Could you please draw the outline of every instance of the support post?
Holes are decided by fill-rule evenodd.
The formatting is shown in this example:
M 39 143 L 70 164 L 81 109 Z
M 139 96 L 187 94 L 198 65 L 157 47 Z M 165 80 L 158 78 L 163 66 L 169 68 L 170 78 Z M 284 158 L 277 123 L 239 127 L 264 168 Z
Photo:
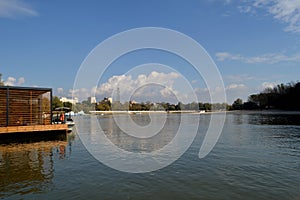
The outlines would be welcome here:
M 9 88 L 7 85 L 6 91 L 7 89 L 6 100 L 6 126 L 10 125 L 9 124 Z
M 51 125 L 53 120 L 53 116 L 52 109 L 53 111 L 52 104 L 52 88 L 50 91 L 50 123 Z

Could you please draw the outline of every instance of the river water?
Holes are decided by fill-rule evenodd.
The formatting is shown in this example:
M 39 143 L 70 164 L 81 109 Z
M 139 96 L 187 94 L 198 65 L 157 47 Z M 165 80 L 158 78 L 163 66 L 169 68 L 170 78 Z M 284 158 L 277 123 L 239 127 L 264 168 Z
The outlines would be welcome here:
M 31 143 L 13 143 L 0 145 L 0 199 L 7 199 L 300 199 L 300 113 L 290 112 L 235 112 L 227 114 L 223 131 L 215 147 L 205 158 L 199 159 L 198 154 L 210 120 L 210 114 L 198 115 L 184 114 L 190 122 L 186 126 L 197 126 L 195 118 L 201 118 L 197 135 L 193 143 L 181 157 L 169 166 L 158 170 L 146 173 L 126 173 L 111 168 L 96 160 L 86 149 L 81 141 L 76 129 L 64 140 L 43 141 Z M 164 129 L 160 132 L 164 136 L 157 138 L 153 137 L 146 145 L 136 145 L 137 141 L 133 142 L 131 137 L 125 136 L 115 123 L 112 116 L 77 116 L 77 123 L 87 124 L 96 117 L 101 126 L 108 132 L 107 136 L 115 145 L 127 151 L 142 152 L 152 151 L 154 147 L 161 148 L 174 138 L 174 131 L 180 122 L 180 114 L 168 114 Z M 147 125 L 149 117 L 142 115 L 122 115 L 124 121 L 132 119 L 141 126 Z M 87 133 L 93 135 L 93 130 L 86 128 Z M 138 143 L 146 143 L 141 139 Z M 110 159 L 114 159 L 113 153 Z

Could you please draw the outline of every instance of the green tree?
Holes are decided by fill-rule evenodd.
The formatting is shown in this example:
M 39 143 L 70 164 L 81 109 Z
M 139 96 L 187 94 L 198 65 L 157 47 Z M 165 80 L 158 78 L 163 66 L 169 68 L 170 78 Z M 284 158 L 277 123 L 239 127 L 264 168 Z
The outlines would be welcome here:
M 212 107 L 212 104 L 208 103 L 204 103 L 203 106 L 205 111 L 211 111 Z
M 101 102 L 96 105 L 96 110 L 99 111 L 109 111 L 110 110 L 110 106 L 108 104 Z
M 0 72 L 0 86 L 4 86 L 4 82 L 2 80 L 2 74 Z
M 57 96 L 54 96 L 52 99 L 52 109 L 59 108 L 57 107 L 62 107 L 63 105 L 63 104 Z
M 63 107 L 67 107 L 71 109 L 72 111 L 73 109 L 73 104 L 69 102 L 63 102 Z
M 242 99 L 238 98 L 237 101 L 236 99 L 232 105 L 232 109 L 237 110 L 241 110 L 243 107 L 243 103 Z

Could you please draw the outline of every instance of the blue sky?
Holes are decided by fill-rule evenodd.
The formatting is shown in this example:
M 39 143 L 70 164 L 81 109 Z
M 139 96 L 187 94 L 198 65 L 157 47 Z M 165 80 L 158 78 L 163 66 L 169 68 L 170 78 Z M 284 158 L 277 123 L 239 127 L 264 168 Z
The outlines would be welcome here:
M 265 87 L 277 84 L 300 80 L 300 0 L 248 0 L 194 0 L 184 1 L 168 0 L 162 1 L 158 0 L 146 1 L 133 0 L 107 1 L 76 1 L 0 0 L 0 70 L 6 83 L 11 85 L 53 87 L 54 94 L 60 96 L 70 96 L 77 71 L 85 58 L 96 45 L 113 35 L 129 29 L 143 27 L 162 27 L 172 29 L 183 33 L 191 37 L 203 46 L 215 62 L 219 69 L 223 78 L 229 104 L 239 96 L 245 100 L 249 94 L 259 92 Z M 139 64 L 153 62 L 161 62 L 171 65 L 185 76 L 191 82 L 201 101 L 206 101 L 207 90 L 200 77 L 194 73 L 191 67 L 187 67 L 184 62 L 177 59 L 172 60 L 172 56 L 153 51 L 140 53 L 136 56 L 120 59 L 102 78 L 97 95 L 101 98 L 108 94 L 102 84 L 108 85 L 112 83 L 110 79 L 113 75 L 117 80 L 131 67 Z M 83 88 L 74 94 L 84 100 L 91 88 Z M 138 77 L 131 77 L 130 81 L 134 84 Z M 170 81 L 169 87 L 172 88 L 174 82 Z M 162 72 L 161 77 L 165 77 L 166 72 Z M 119 67 L 126 65 L 126 68 Z M 151 71 L 146 76 L 150 76 Z

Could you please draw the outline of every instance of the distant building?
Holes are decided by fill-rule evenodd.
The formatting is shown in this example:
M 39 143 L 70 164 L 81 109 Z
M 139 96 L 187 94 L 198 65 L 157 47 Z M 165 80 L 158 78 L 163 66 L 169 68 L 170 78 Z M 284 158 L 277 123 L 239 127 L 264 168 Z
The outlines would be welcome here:
M 96 98 L 97 97 L 88 97 L 88 102 L 92 104 L 93 104 L 97 103 Z
M 132 104 L 136 104 L 138 103 L 134 100 L 133 100 L 129 101 L 130 106 Z
M 61 102 L 66 103 L 64 102 L 69 102 L 73 104 L 77 104 L 79 102 L 78 98 L 74 97 L 76 98 L 70 99 L 65 97 L 61 97 L 60 100 Z
M 106 97 L 100 102 L 108 103 L 108 101 L 111 105 L 113 103 L 113 99 L 110 97 Z

